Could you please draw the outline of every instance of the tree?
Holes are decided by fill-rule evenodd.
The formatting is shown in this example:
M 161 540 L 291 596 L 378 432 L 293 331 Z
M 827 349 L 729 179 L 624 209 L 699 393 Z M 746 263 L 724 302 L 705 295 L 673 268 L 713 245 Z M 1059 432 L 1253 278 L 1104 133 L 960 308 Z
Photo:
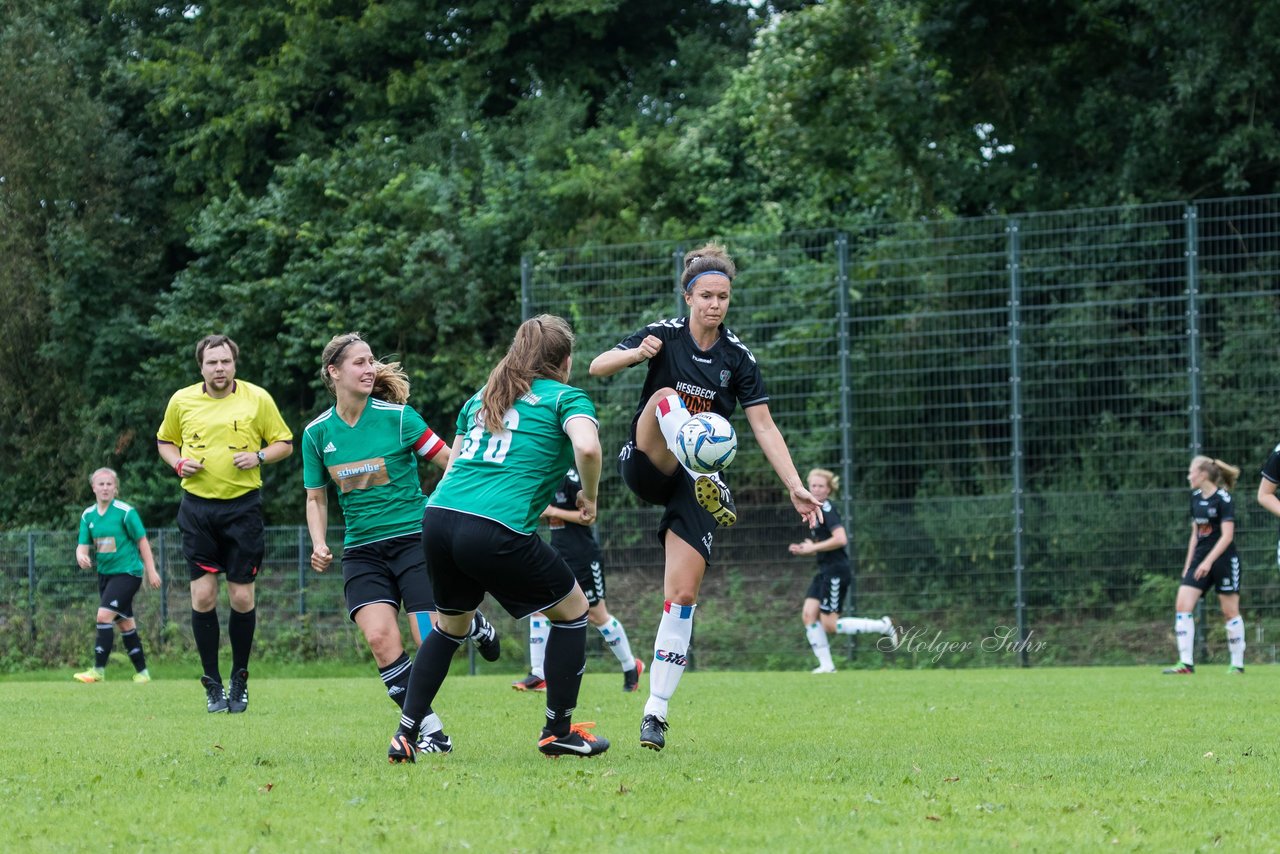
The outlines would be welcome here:
M 156 261 L 145 206 L 137 203 L 149 182 L 148 163 L 118 129 L 116 109 L 101 97 L 102 35 L 93 18 L 85 16 L 76 2 L 63 0 L 50 4 L 16 3 L 0 32 L 0 110 L 7 118 L 0 126 L 0 215 L 6 226 L 0 230 L 0 358 L 7 367 L 0 374 L 0 449 L 11 486 L 0 491 L 0 520 L 65 524 L 64 510 L 87 494 L 80 474 L 102 464 L 117 464 L 138 425 L 115 409 L 113 401 L 132 397 L 123 369 L 146 353 L 144 329 L 149 309 L 148 278 Z

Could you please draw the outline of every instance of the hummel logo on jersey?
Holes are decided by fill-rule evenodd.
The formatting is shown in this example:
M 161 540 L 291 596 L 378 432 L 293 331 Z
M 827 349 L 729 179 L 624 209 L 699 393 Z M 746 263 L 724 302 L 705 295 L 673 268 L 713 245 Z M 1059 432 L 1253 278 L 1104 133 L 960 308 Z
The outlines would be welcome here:
M 712 360 L 709 358 L 704 358 L 700 357 L 696 355 L 692 355 L 692 360 L 699 363 L 706 364 L 711 364 Z
M 330 443 L 329 441 L 323 450 L 324 453 L 331 453 L 336 452 L 336 448 L 331 441 Z

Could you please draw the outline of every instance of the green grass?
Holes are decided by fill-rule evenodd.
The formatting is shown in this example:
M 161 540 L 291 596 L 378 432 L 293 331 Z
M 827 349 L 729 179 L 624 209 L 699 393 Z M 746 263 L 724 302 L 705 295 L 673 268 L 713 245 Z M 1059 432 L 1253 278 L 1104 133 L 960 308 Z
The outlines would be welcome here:
M 415 766 L 387 766 L 384 751 L 397 716 L 373 674 L 343 678 L 254 678 L 249 714 L 209 716 L 203 710 L 203 692 L 186 673 L 139 686 L 127 681 L 128 668 L 116 666 L 103 684 L 6 680 L 0 684 L 5 733 L 0 745 L 0 836 L 7 850 L 195 851 L 212 847 L 225 851 L 623 851 L 1040 850 L 1276 850 L 1280 845 L 1276 821 L 1280 668 L 1252 667 L 1244 678 L 1227 677 L 1222 666 L 1203 667 L 1194 677 L 1163 677 L 1153 668 L 842 672 L 825 678 L 804 673 L 690 673 L 673 702 L 667 750 L 658 755 L 637 746 L 643 695 L 622 695 L 616 673 L 588 675 L 576 719 L 594 721 L 615 746 L 596 760 L 545 760 L 534 751 L 543 700 L 509 690 L 510 676 L 453 676 L 436 704 L 457 747 L 448 757 L 425 757 Z

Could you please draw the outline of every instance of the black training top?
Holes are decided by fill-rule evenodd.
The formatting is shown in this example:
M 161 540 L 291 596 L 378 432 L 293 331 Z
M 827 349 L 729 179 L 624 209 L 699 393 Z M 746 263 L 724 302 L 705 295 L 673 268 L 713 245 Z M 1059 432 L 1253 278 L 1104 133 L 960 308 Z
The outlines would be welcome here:
M 663 346 L 657 355 L 648 360 L 648 371 L 639 404 L 632 422 L 632 435 L 648 400 L 658 388 L 673 387 L 692 415 L 710 410 L 728 419 L 740 403 L 744 408 L 765 403 L 769 400 L 758 364 L 749 349 L 723 324 L 719 328 L 719 337 L 709 349 L 704 351 L 695 344 L 689 331 L 687 318 L 681 317 L 654 322 L 624 339 L 615 349 L 635 349 L 649 334 L 663 340 Z

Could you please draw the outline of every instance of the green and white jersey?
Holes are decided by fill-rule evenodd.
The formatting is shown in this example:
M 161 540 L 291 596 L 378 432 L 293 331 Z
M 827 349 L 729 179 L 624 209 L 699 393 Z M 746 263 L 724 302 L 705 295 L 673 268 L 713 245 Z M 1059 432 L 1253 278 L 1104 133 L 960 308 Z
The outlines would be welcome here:
M 427 504 L 487 518 L 521 533 L 534 533 L 540 517 L 574 460 L 573 447 L 564 428 L 570 419 L 584 417 L 598 424 L 594 406 L 584 391 L 550 379 L 540 378 L 533 380 L 530 391 L 519 398 L 503 417 L 504 429 L 494 435 L 483 425 L 482 389 L 463 405 L 457 420 L 458 435 L 464 437 L 458 456 L 453 459 L 449 470 L 430 497 Z
M 146 536 L 145 528 L 136 510 L 130 505 L 117 499 L 112 501 L 105 513 L 99 513 L 97 503 L 83 510 L 80 520 L 78 543 L 82 545 L 92 545 L 96 555 L 97 572 L 104 575 L 117 574 L 127 574 L 142 577 L 144 568 L 136 543 Z
M 370 397 L 357 423 L 350 427 L 332 407 L 306 426 L 302 442 L 304 487 L 317 490 L 334 482 L 346 524 L 344 546 L 353 547 L 420 531 L 425 502 L 416 461 L 419 456 L 429 460 L 447 447 L 414 409 Z

